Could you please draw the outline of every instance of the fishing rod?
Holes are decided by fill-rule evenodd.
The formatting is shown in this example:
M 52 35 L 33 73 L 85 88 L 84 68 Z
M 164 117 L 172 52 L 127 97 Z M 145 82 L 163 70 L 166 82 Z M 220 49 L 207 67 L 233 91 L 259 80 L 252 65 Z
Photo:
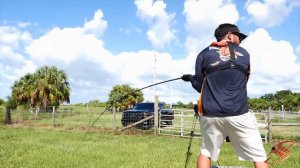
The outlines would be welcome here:
M 191 148 L 192 142 L 194 135 L 195 128 L 196 122 L 197 117 L 198 119 L 198 115 L 195 113 L 193 121 L 192 128 L 190 133 L 190 137 L 188 147 L 186 154 L 185 167 L 186 168 L 187 168 L 190 158 L 190 156 L 193 154 L 190 152 Z
M 179 78 L 176 78 L 160 82 L 149 85 L 139 89 L 135 90 L 124 95 L 118 99 L 116 100 L 101 113 L 100 114 L 96 119 L 90 126 L 89 128 L 85 133 L 82 139 L 79 143 L 75 150 L 76 151 L 85 138 L 87 134 L 94 125 L 103 114 L 109 109 L 114 106 L 116 102 L 122 102 L 125 98 L 134 93 L 150 87 L 151 87 L 165 83 L 177 80 L 182 79 L 182 77 L 177 77 Z

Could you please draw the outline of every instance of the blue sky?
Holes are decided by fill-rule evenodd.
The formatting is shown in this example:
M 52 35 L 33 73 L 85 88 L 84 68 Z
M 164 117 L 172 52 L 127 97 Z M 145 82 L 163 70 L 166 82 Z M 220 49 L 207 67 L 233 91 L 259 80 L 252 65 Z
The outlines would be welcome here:
M 0 99 L 10 95 L 10 88 L 14 81 L 27 73 L 31 73 L 40 67 L 46 65 L 54 65 L 67 72 L 72 87 L 71 103 L 84 102 L 96 99 L 106 102 L 108 94 L 112 87 L 118 84 L 129 84 L 133 87 L 140 88 L 153 83 L 154 66 L 156 67 L 156 82 L 178 77 L 187 73 L 194 74 L 194 65 L 197 54 L 214 40 L 213 33 L 218 24 L 226 22 L 237 24 L 242 32 L 250 36 L 241 44 L 251 53 L 252 74 L 248 86 L 249 97 L 256 97 L 284 89 L 300 92 L 300 0 L 250 0 L 246 1 L 230 0 L 213 0 L 209 1 L 201 0 L 190 0 L 186 1 L 172 0 L 157 1 L 149 0 L 54 0 L 12 0 L 8 1 L 0 0 Z M 156 93 L 164 102 L 189 102 L 197 99 L 198 93 L 192 89 L 190 85 L 181 81 L 177 81 L 156 87 Z M 152 100 L 153 88 L 144 90 L 145 100 Z M 157 58 L 156 65 L 154 65 L 154 54 Z

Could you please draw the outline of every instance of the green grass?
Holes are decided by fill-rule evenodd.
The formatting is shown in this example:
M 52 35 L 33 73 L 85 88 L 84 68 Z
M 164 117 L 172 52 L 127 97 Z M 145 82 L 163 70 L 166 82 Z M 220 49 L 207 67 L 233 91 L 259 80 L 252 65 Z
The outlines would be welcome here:
M 300 138 L 300 126 L 273 126 L 272 129 L 272 133 L 275 135 L 288 136 L 286 137 L 291 136 L 299 136 Z
M 143 134 L 127 135 L 124 133 L 115 134 L 109 133 L 88 133 L 82 144 L 81 141 L 85 131 L 60 131 L 57 129 L 26 127 L 20 128 L 13 126 L 0 126 L 0 163 L 1 167 L 83 167 L 92 168 L 90 167 L 105 168 L 138 168 L 142 167 L 147 168 L 176 168 L 184 167 L 185 156 L 189 139 L 178 138 Z M 253 167 L 253 163 L 238 161 L 231 147 L 230 143 L 225 143 L 221 151 L 219 162 L 223 165 L 231 166 L 236 165 L 240 166 Z M 292 156 L 287 160 L 276 166 L 280 168 L 293 167 L 300 167 L 299 161 L 300 155 L 300 147 L 294 147 Z M 192 146 L 192 155 L 190 160 L 189 167 L 196 167 L 196 161 L 199 149 L 200 141 L 194 138 Z M 265 145 L 266 150 L 269 151 L 271 147 L 270 145 Z M 80 144 L 78 150 L 74 149 Z

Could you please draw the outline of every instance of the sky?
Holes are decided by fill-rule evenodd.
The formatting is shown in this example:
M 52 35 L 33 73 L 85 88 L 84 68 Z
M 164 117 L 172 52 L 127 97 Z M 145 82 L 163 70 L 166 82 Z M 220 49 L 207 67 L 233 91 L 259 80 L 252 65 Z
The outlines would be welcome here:
M 249 36 L 240 44 L 250 53 L 251 61 L 251 74 L 248 84 L 248 97 L 254 98 L 281 90 L 288 89 L 294 92 L 300 92 L 300 0 L 180 0 L 50 0 L 0 0 L 0 98 L 4 99 L 11 94 L 11 86 L 24 75 L 28 73 L 33 73 L 40 67 L 53 65 L 67 73 L 71 88 L 70 103 L 83 103 L 93 100 L 107 101 L 109 93 L 113 86 L 127 84 L 134 88 L 141 88 L 159 82 L 180 77 L 184 74 L 194 74 L 195 62 L 198 53 L 214 41 L 214 30 L 220 23 L 230 23 L 238 25 L 241 32 Z M 160 101 L 175 103 L 179 101 L 186 103 L 197 100 L 199 95 L 190 84 L 180 80 L 171 82 L 143 90 L 145 100 L 153 101 L 153 95 L 157 95 Z

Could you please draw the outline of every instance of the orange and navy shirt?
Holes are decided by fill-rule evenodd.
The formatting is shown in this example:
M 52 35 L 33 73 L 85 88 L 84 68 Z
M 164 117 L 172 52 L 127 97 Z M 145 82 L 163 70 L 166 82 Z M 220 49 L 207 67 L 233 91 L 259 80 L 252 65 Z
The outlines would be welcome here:
M 243 114 L 248 112 L 247 91 L 247 85 L 248 77 L 244 73 L 237 69 L 227 69 L 216 71 L 205 76 L 205 69 L 211 68 L 225 63 L 230 60 L 230 54 L 225 56 L 221 54 L 219 48 L 210 46 L 201 51 L 197 57 L 195 69 L 195 73 L 194 77 L 191 82 L 194 89 L 202 93 L 202 111 L 204 116 L 234 116 Z M 246 71 L 250 71 L 250 56 L 248 52 L 243 48 L 238 45 L 234 44 L 233 47 L 237 64 L 241 65 Z

